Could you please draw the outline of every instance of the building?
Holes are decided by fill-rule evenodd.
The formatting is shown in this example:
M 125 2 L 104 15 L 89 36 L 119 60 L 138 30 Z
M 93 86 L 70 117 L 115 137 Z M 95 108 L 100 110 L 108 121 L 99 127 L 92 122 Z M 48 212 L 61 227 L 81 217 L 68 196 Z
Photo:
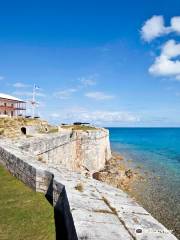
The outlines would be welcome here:
M 26 102 L 15 97 L 2 93 L 0 93 L 0 115 L 7 115 L 12 117 L 13 116 L 25 115 L 26 109 Z

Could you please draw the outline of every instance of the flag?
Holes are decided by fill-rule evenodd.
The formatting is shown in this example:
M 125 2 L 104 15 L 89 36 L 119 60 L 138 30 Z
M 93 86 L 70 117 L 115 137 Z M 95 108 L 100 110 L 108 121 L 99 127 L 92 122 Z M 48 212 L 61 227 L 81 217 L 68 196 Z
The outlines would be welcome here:
M 37 85 L 34 85 L 34 89 L 39 89 L 41 88 Z

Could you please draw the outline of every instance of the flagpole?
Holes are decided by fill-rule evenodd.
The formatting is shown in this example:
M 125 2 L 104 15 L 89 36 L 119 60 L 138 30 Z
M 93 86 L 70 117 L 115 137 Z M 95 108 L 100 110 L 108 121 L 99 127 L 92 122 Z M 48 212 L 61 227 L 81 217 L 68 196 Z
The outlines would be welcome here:
M 32 105 L 33 115 L 32 113 L 34 119 L 35 113 L 35 103 L 36 105 L 35 100 L 35 87 L 36 87 L 34 83 L 33 92 L 33 96 L 31 97 L 33 97 L 32 101 Z

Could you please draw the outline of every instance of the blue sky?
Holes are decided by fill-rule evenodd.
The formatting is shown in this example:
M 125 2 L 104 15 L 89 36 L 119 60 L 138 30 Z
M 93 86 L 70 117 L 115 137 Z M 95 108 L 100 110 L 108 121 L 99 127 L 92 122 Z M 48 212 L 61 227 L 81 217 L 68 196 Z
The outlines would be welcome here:
M 178 17 L 180 12 L 180 2 L 175 0 L 167 1 L 154 0 L 148 1 L 107 1 L 28 1 L 1 1 L 0 17 L 0 92 L 11 94 L 27 100 L 31 99 L 32 88 L 34 83 L 40 87 L 37 93 L 37 99 L 39 103 L 38 112 L 44 118 L 54 123 L 63 122 L 86 121 L 105 126 L 180 126 L 180 65 L 179 61 L 180 51 L 180 22 Z

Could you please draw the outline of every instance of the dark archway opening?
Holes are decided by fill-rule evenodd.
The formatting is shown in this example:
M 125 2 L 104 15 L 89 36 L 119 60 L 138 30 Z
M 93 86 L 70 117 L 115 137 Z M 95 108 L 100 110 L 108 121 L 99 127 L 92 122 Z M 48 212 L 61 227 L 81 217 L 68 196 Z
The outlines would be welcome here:
M 25 136 L 26 134 L 26 129 L 27 128 L 23 127 L 22 126 L 21 131 Z

